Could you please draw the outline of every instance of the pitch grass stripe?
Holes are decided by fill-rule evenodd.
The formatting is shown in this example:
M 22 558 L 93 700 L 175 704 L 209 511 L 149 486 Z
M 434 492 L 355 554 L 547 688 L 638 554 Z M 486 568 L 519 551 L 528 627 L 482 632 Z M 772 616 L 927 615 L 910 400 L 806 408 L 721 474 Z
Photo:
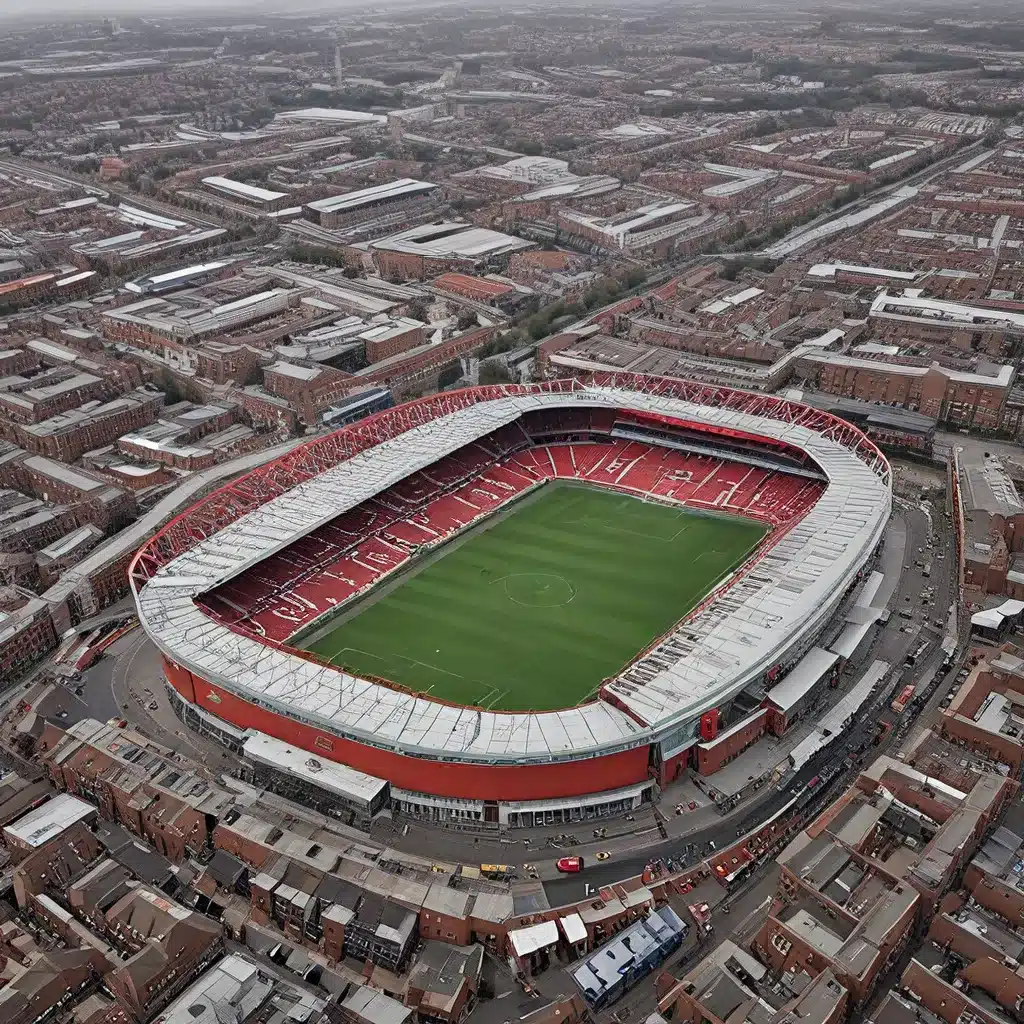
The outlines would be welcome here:
M 353 671 L 373 673 L 438 698 L 508 710 L 547 710 L 574 705 L 593 693 L 598 684 L 679 619 L 761 540 L 765 529 L 749 521 L 702 516 L 595 489 L 556 484 L 491 528 L 470 538 L 321 639 L 312 648 Z

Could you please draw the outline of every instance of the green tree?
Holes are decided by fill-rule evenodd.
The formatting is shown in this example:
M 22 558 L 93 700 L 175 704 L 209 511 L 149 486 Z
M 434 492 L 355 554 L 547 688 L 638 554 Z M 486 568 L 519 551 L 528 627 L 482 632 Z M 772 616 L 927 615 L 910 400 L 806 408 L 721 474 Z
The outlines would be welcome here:
M 505 383 L 511 382 L 512 378 L 507 366 L 500 360 L 491 358 L 481 362 L 479 368 L 479 381 L 481 385 Z

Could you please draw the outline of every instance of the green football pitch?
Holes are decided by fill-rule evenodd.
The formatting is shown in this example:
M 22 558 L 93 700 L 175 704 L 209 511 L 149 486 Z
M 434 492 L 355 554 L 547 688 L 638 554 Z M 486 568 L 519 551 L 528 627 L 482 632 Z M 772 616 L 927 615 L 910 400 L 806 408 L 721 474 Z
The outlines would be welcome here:
M 356 674 L 369 673 L 443 700 L 507 711 L 548 710 L 573 706 L 595 693 L 600 684 L 689 611 L 724 576 L 743 561 L 767 531 L 757 522 L 692 513 L 593 488 L 553 483 L 479 530 L 455 541 L 390 586 L 349 610 L 334 629 L 319 629 L 307 648 Z

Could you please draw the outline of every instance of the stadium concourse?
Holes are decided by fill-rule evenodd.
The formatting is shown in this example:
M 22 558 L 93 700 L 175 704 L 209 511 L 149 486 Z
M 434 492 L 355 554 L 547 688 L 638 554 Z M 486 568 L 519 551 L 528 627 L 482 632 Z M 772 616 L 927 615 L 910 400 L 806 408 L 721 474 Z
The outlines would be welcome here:
M 336 763 L 333 785 L 349 771 L 354 792 L 365 788 L 367 775 L 386 785 L 390 806 L 415 816 L 517 824 L 596 817 L 637 807 L 691 764 L 700 771 L 729 759 L 770 728 L 785 728 L 786 714 L 772 715 L 771 690 L 815 652 L 814 644 L 874 558 L 892 506 L 888 462 L 860 431 L 830 414 L 782 399 L 674 379 L 609 374 L 530 385 L 500 385 L 433 396 L 390 409 L 306 445 L 207 497 L 159 532 L 137 555 L 130 572 L 141 623 L 162 654 L 172 699 L 182 717 L 239 750 L 259 732 L 310 754 L 307 784 L 315 785 L 320 757 Z M 416 583 L 492 534 L 496 536 L 560 486 L 631 499 L 617 511 L 623 525 L 643 500 L 652 512 L 635 539 L 636 562 L 652 536 L 680 574 L 703 579 L 695 591 L 667 591 L 657 629 L 583 692 L 563 686 L 557 664 L 541 656 L 530 685 L 547 693 L 545 710 L 498 711 L 500 705 L 537 708 L 537 701 L 493 686 L 492 708 L 475 699 L 479 687 L 439 695 L 417 669 L 405 684 L 336 665 L 307 649 L 360 626 L 361 617 L 407 605 Z M 594 619 L 541 617 L 542 628 L 516 638 L 519 646 L 586 644 L 638 610 L 627 545 L 606 543 L 591 549 L 619 603 L 602 601 Z M 701 552 L 674 543 L 681 529 L 659 536 L 661 514 L 701 518 Z M 434 669 L 445 673 L 449 648 L 467 653 L 437 617 Z M 566 558 L 564 535 L 548 529 L 548 541 L 531 558 Z M 518 605 L 556 603 L 539 583 Z M 748 539 L 719 543 L 715 531 L 742 528 Z M 577 584 L 558 569 L 559 586 L 575 596 Z M 578 558 L 583 588 L 593 559 Z M 466 634 L 466 614 L 454 624 Z

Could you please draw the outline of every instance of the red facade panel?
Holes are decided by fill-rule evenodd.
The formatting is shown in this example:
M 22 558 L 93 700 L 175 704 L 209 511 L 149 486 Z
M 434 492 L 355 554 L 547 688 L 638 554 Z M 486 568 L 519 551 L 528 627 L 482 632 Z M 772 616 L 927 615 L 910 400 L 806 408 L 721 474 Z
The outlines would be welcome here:
M 719 712 L 717 708 L 713 708 L 702 714 L 700 722 L 700 731 L 701 739 L 706 742 L 714 740 L 718 734 L 719 716 Z
M 596 758 L 550 764 L 493 765 L 441 762 L 394 753 L 347 740 L 257 706 L 203 680 L 164 659 L 168 681 L 186 699 L 236 727 L 254 729 L 301 748 L 391 782 L 401 788 L 438 796 L 491 801 L 535 800 L 588 795 L 642 783 L 648 778 L 648 745 Z

